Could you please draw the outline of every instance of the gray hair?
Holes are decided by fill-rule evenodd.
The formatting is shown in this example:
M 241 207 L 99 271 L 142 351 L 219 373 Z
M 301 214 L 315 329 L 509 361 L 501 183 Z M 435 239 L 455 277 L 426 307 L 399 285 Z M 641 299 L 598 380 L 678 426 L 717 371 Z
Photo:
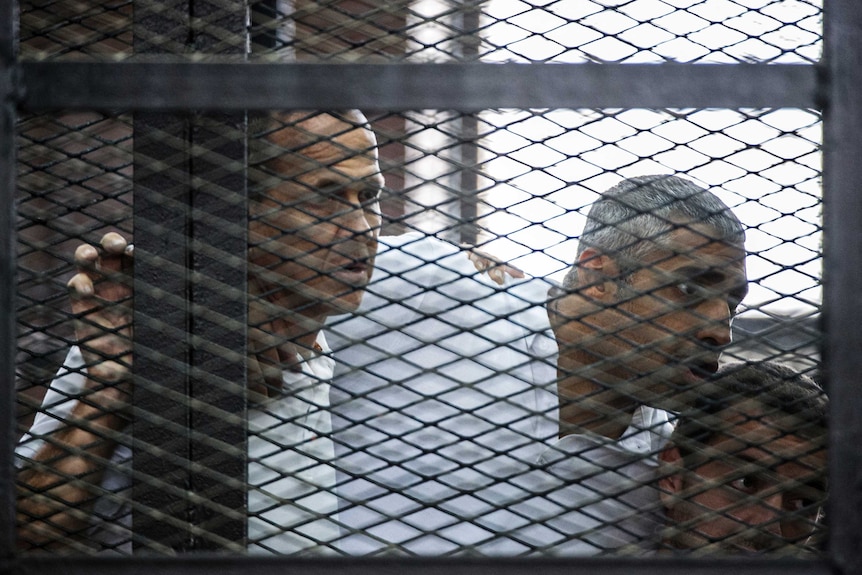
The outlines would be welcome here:
M 584 230 L 581 236 L 575 263 L 566 276 L 563 283 L 565 288 L 572 289 L 577 285 L 578 260 L 585 249 L 592 248 L 615 259 L 620 270 L 619 280 L 627 281 L 638 268 L 644 256 L 661 244 L 670 232 L 695 222 L 709 226 L 717 235 L 716 239 L 740 244 L 744 243 L 744 228 L 728 206 L 712 193 L 684 178 L 668 175 L 651 175 L 627 179 L 606 191 L 591 207 Z

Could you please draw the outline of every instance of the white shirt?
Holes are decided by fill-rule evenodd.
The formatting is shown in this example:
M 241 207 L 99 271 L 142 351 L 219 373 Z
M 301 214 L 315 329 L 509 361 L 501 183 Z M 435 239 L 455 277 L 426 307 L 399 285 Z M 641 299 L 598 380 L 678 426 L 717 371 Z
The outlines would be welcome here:
M 338 502 L 335 494 L 336 474 L 332 464 L 334 450 L 331 434 L 332 427 L 329 406 L 330 385 L 334 371 L 334 360 L 322 354 L 301 362 L 301 372 L 284 371 L 282 396 L 271 399 L 248 410 L 248 471 L 249 483 L 248 502 L 250 515 L 248 526 L 249 552 L 292 554 L 302 551 L 329 554 L 333 544 L 340 534 L 338 523 Z M 324 337 L 320 334 L 317 341 L 323 351 L 328 351 Z
M 101 485 L 105 494 L 96 500 L 91 517 L 90 525 L 85 537 L 93 546 L 102 550 L 114 550 L 126 553 L 131 553 L 131 508 L 130 504 L 132 483 L 131 449 L 125 444 L 118 444 L 104 472 Z M 79 395 L 84 389 L 86 381 L 83 357 L 78 346 L 73 346 L 69 351 L 63 365 L 53 380 L 43 399 L 41 406 L 29 430 L 21 439 L 16 448 L 16 465 L 21 466 L 34 457 L 44 444 L 44 439 L 59 428 L 69 417 Z
M 477 490 L 509 482 L 529 472 L 558 429 L 556 388 L 556 344 L 551 333 L 545 305 L 550 284 L 538 278 L 499 286 L 475 268 L 463 251 L 445 242 L 418 234 L 382 238 L 374 275 L 357 314 L 331 319 L 326 331 L 338 366 L 331 391 L 342 520 L 346 532 L 340 546 L 347 554 L 408 553 L 435 555 L 467 550 L 483 552 L 482 545 L 495 534 L 473 521 L 487 510 L 486 503 L 474 497 Z
M 568 435 L 559 440 L 540 457 L 542 468 L 518 481 L 519 490 L 510 489 L 503 493 L 485 494 L 487 500 L 498 499 L 495 507 L 481 521 L 499 534 L 491 546 L 527 555 L 573 555 L 586 556 L 610 553 L 617 555 L 649 555 L 656 549 L 658 534 L 663 523 L 663 509 L 656 484 L 658 464 L 657 456 L 674 430 L 666 411 L 641 406 L 634 412 L 631 425 L 618 441 L 594 434 Z
M 324 353 L 301 363 L 301 372 L 283 372 L 283 396 L 248 409 L 248 452 L 249 510 L 253 515 L 248 520 L 249 552 L 287 554 L 302 552 L 330 553 L 332 543 L 339 535 L 334 469 L 330 464 L 333 454 L 329 408 L 329 385 L 335 368 L 322 333 L 316 341 Z M 131 553 L 131 450 L 125 445 L 118 445 L 103 478 L 102 487 L 107 493 L 97 501 L 87 538 L 102 549 L 115 549 L 125 553 Z M 35 455 L 44 442 L 42 438 L 56 430 L 68 416 L 85 384 L 84 362 L 79 349 L 74 346 L 52 383 L 30 430 L 21 440 L 16 450 L 20 465 Z

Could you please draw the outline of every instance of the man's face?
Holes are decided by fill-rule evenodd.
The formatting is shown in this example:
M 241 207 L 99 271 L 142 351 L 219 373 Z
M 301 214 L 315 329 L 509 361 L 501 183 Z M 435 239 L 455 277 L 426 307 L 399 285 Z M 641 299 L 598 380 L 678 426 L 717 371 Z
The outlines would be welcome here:
M 714 552 L 756 552 L 781 550 L 799 552 L 817 531 L 819 514 L 825 495 L 824 473 L 826 465 L 825 437 L 818 441 L 786 433 L 787 426 L 770 420 L 737 416 L 729 430 L 708 443 L 708 462 L 683 470 L 672 480 L 662 479 L 660 485 L 664 492 L 671 492 L 673 497 L 663 494 L 670 531 L 665 543 L 671 548 Z M 682 463 L 676 455 L 662 459 L 677 459 L 676 464 Z
M 371 130 L 351 126 L 328 115 L 320 115 L 302 129 L 331 135 L 269 163 L 270 169 L 283 177 L 283 181 L 267 191 L 264 198 L 255 209 L 257 213 L 251 224 L 251 241 L 256 247 L 252 261 L 265 285 L 268 298 L 301 313 L 330 315 L 355 311 L 372 274 L 381 219 L 378 198 L 383 183 L 376 157 L 376 141 Z M 283 134 L 277 132 L 269 138 L 286 149 L 296 146 L 291 141 L 291 128 L 286 128 Z
M 698 386 L 703 378 L 717 371 L 720 352 L 731 340 L 731 321 L 739 304 L 747 292 L 744 246 L 715 239 L 713 231 L 701 224 L 692 224 L 671 232 L 653 246 L 627 282 L 606 279 L 618 273 L 615 261 L 606 255 L 583 264 L 593 267 L 592 279 L 576 294 L 564 297 L 556 309 L 570 321 L 556 332 L 561 351 L 560 365 L 577 371 L 642 403 L 673 409 L 674 392 Z

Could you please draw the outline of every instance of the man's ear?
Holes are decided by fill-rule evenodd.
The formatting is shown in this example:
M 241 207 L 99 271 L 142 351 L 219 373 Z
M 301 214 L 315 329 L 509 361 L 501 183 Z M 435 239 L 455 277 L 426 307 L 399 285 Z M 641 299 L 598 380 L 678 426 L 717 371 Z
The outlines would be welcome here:
M 659 478 L 657 483 L 660 493 L 661 500 L 663 505 L 666 509 L 672 509 L 679 500 L 679 495 L 683 488 L 683 465 L 681 453 L 677 447 L 670 444 L 659 454 Z
M 577 263 L 578 269 L 578 284 L 582 294 L 593 299 L 603 299 L 616 294 L 616 280 L 619 274 L 619 269 L 614 259 L 593 248 L 586 248 L 580 255 Z

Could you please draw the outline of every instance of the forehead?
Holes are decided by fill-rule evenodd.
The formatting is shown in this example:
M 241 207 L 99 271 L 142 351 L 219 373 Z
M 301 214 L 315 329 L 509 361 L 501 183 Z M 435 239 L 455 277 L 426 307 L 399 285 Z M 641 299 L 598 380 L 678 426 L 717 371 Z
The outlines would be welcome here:
M 741 239 L 737 241 L 722 239 L 714 228 L 701 224 L 694 223 L 674 230 L 651 241 L 654 247 L 645 257 L 645 262 L 660 270 L 673 271 L 683 268 L 692 268 L 702 272 L 709 271 L 716 272 L 728 277 L 737 276 L 736 281 L 743 283 L 746 279 L 745 249 Z
M 726 455 L 729 460 L 738 459 L 755 462 L 762 464 L 764 468 L 773 468 L 782 474 L 793 475 L 806 474 L 824 470 L 826 461 L 826 434 L 824 429 L 819 429 L 820 433 L 811 433 L 811 423 L 789 414 L 764 415 L 764 411 L 753 400 L 749 405 L 719 419 L 718 425 L 720 432 L 709 441 L 710 448 Z M 802 434 L 803 429 L 809 432 Z
M 675 258 L 694 260 L 727 260 L 744 262 L 745 252 L 743 242 L 722 238 L 716 229 L 706 225 L 697 223 L 686 224 L 654 239 L 650 240 L 655 249 L 651 259 L 655 261 L 665 261 Z
M 297 123 L 290 123 L 268 135 L 267 140 L 282 150 L 269 164 L 269 168 L 283 176 L 296 177 L 319 175 L 324 172 L 331 177 L 341 174 L 347 177 L 358 178 L 370 177 L 378 172 L 377 161 L 376 139 L 372 131 L 364 125 L 356 125 L 327 114 L 321 114 Z

